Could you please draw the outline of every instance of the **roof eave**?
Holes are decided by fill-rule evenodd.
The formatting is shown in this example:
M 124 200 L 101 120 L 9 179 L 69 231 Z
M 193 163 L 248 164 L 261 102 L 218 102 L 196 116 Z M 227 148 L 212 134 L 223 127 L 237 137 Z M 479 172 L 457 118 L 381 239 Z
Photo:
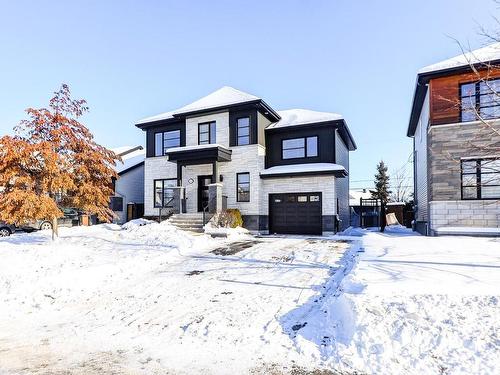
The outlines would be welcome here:
M 330 176 L 330 175 L 341 178 L 349 176 L 347 172 L 344 168 L 344 170 L 336 170 L 314 171 L 300 171 L 281 173 L 274 173 L 260 174 L 260 179 L 279 178 L 299 177 L 304 176 Z
M 338 119 L 336 120 L 332 120 L 317 122 L 306 123 L 293 125 L 288 125 L 272 128 L 267 127 L 265 130 L 267 132 L 272 132 L 289 131 L 290 128 L 299 129 L 311 126 L 327 126 L 329 125 L 337 127 L 342 131 L 345 138 L 344 140 L 350 152 L 351 151 L 357 150 L 357 146 L 349 129 L 345 120 L 346 119 Z
M 407 133 L 407 137 L 413 137 L 415 133 L 418 122 L 427 90 L 427 85 L 431 79 L 470 72 L 472 71 L 471 64 L 453 67 L 433 71 L 418 73 L 415 88 Z M 489 64 L 496 64 L 500 63 L 500 59 L 488 61 L 473 63 L 472 67 L 476 68 L 485 67 Z

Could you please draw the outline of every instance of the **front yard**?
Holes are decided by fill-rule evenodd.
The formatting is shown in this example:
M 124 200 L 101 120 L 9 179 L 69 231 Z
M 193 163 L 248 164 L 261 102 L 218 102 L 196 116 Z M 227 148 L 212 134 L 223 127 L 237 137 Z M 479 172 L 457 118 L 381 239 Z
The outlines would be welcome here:
M 0 373 L 41 374 L 267 374 L 443 373 L 498 373 L 499 332 L 500 241 L 493 239 L 448 238 L 425 238 L 400 230 L 383 234 L 354 230 L 346 235 L 327 238 L 290 237 L 255 238 L 243 233 L 224 239 L 188 235 L 165 223 L 141 226 L 131 224 L 124 228 L 114 225 L 61 229 L 61 239 L 52 244 L 49 233 L 18 234 L 0 241 Z

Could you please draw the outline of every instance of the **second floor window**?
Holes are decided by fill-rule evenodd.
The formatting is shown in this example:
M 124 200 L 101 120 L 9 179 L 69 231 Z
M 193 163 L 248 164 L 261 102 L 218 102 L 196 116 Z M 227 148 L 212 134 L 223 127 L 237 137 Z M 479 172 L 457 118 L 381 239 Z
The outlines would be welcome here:
M 237 144 L 238 146 L 251 144 L 250 143 L 250 118 L 248 117 L 237 118 Z
M 462 195 L 462 199 L 470 200 L 471 199 L 500 199 L 500 159 L 496 158 L 486 158 L 484 159 L 467 159 L 461 161 L 461 173 Z
M 290 159 L 310 157 L 318 157 L 318 136 L 313 136 L 311 137 L 288 139 L 282 140 L 282 159 Z
M 169 131 L 165 132 L 155 133 L 155 156 L 163 156 L 169 148 L 178 147 L 180 146 L 180 130 Z
M 478 117 L 484 120 L 498 118 L 500 118 L 500 79 L 498 79 L 462 84 L 460 87 L 461 113 L 461 121 L 464 122 L 477 120 Z
M 208 144 L 212 144 L 216 143 L 216 123 L 214 120 L 213 122 L 201 123 L 198 126 L 198 144 L 201 145 Z

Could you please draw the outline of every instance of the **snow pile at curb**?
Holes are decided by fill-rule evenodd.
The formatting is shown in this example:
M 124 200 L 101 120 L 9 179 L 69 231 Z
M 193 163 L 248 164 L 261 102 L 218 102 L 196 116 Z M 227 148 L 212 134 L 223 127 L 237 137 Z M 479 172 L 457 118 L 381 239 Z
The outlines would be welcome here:
M 247 237 L 251 237 L 250 232 L 246 229 L 240 226 L 235 228 L 231 228 L 217 227 L 210 220 L 204 227 L 204 232 L 209 235 L 219 237 L 227 237 L 233 240 L 241 237 L 242 239 Z
M 142 218 L 137 218 L 139 219 L 134 219 L 122 225 L 122 228 L 126 230 L 129 230 L 134 229 L 138 227 L 154 223 L 154 221 Z

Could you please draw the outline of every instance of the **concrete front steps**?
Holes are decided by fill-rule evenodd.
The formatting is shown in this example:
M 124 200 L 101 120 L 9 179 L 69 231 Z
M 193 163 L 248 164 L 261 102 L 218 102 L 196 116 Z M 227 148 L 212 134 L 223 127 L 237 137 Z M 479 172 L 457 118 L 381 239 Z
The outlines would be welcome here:
M 171 216 L 168 220 L 173 225 L 182 230 L 187 231 L 198 233 L 204 233 L 203 224 L 203 213 L 197 213 L 189 214 L 183 213 L 185 214 L 175 214 Z M 206 219 L 208 221 L 210 217 L 207 216 Z

